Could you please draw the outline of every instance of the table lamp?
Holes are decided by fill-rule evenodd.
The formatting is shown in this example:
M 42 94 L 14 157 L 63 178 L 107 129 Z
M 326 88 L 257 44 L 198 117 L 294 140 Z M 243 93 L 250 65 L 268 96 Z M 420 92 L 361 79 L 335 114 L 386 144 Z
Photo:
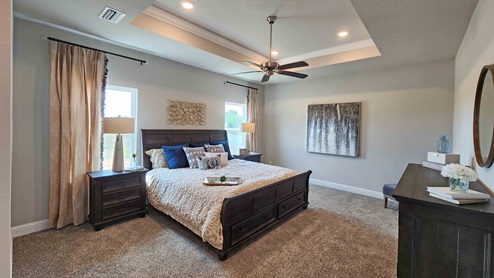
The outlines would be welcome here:
M 112 171 L 117 172 L 122 172 L 124 169 L 124 161 L 123 150 L 122 133 L 134 133 L 134 118 L 118 117 L 104 117 L 104 133 L 109 134 L 117 134 L 116 136 L 114 152 L 113 163 Z
M 248 133 L 254 133 L 255 131 L 255 123 L 242 123 L 241 126 L 241 132 Z M 249 154 L 250 152 L 250 147 L 248 142 L 250 141 L 248 139 L 247 142 L 246 147 L 248 151 Z

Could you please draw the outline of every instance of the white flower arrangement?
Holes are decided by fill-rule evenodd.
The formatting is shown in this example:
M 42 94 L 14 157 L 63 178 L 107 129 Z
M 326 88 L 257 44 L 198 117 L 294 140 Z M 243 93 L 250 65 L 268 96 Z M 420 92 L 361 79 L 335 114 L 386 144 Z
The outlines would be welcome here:
M 442 167 L 441 175 L 444 177 L 447 177 L 455 179 L 466 180 L 473 182 L 477 180 L 478 179 L 478 175 L 476 171 L 468 167 L 458 164 L 452 163 Z

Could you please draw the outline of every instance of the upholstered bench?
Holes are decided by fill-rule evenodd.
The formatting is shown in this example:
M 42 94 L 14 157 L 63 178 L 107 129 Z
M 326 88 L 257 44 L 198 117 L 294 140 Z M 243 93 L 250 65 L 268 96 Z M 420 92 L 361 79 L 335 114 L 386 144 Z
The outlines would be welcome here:
M 397 185 L 398 184 L 386 184 L 383 186 L 384 204 L 384 208 L 387 208 L 388 198 L 392 200 L 397 201 L 392 197 L 393 195 L 393 193 Z

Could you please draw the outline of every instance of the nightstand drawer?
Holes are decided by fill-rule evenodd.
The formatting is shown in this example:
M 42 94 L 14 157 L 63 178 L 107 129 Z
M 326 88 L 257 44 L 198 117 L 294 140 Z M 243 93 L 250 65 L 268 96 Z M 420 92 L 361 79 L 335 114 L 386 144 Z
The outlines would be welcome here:
M 139 187 L 135 187 L 137 188 L 122 191 L 113 193 L 104 193 L 102 197 L 102 203 L 104 207 L 108 206 L 109 205 L 120 203 L 124 203 L 131 200 L 135 199 L 139 199 L 141 196 L 141 188 Z
M 116 179 L 106 180 L 102 181 L 102 192 L 105 193 L 120 190 L 127 188 L 139 186 L 140 184 L 140 177 L 136 175 L 133 176 L 120 178 Z
M 104 207 L 103 209 L 102 216 L 103 220 L 120 216 L 121 215 L 125 215 L 135 211 L 139 211 L 141 208 L 141 201 L 139 200 L 135 200 L 137 201 L 133 201 L 109 207 Z

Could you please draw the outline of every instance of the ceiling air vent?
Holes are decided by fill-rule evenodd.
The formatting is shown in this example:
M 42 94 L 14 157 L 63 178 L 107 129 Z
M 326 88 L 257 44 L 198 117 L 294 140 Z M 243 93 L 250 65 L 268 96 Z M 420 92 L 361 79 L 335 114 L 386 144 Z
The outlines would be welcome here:
M 126 14 L 115 9 L 109 7 L 105 7 L 99 15 L 98 17 L 107 21 L 114 23 L 118 23 Z

